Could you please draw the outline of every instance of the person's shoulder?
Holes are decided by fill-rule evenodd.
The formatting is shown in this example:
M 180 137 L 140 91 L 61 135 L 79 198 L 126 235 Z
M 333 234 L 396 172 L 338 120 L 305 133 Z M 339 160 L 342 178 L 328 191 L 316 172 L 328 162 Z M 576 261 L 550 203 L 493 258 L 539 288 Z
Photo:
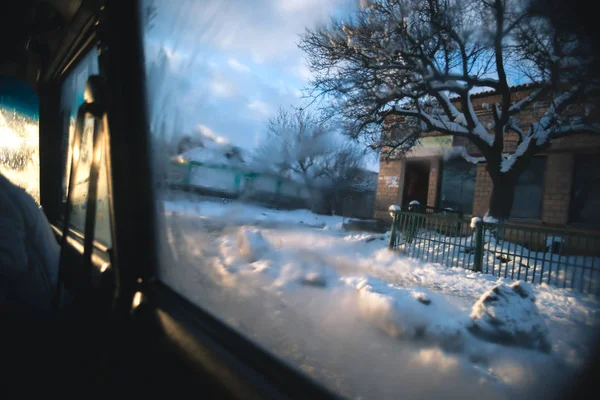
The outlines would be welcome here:
M 35 215 L 39 207 L 33 197 L 22 188 L 13 183 L 0 173 L 0 211 L 6 218 L 11 216 L 15 219 L 19 219 L 28 216 L 30 218 Z

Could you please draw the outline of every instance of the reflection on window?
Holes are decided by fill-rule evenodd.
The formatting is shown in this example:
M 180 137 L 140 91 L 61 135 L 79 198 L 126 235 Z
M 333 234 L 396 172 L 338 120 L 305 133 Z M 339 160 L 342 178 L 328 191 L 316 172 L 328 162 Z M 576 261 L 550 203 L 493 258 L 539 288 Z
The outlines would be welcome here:
M 541 209 L 543 193 L 543 181 L 546 157 L 536 157 L 531 160 L 530 165 L 518 178 L 515 189 L 514 201 L 511 213 L 511 218 L 534 219 L 539 219 L 541 216 Z
M 517 308 L 501 309 L 510 321 L 491 321 L 490 331 L 498 330 L 498 337 L 478 337 L 471 328 L 473 307 L 479 303 L 478 314 L 491 302 L 479 301 L 498 279 L 437 264 L 424 264 L 387 249 L 390 234 L 379 231 L 375 220 L 358 220 L 350 205 L 366 204 L 360 199 L 374 196 L 378 178 L 362 154 L 366 144 L 349 141 L 340 131 L 346 126 L 321 114 L 334 99 L 313 102 L 303 96 L 315 75 L 306 62 L 306 54 L 297 45 L 304 31 L 330 23 L 331 18 L 348 23 L 357 5 L 413 3 L 384 0 L 368 1 L 214 0 L 196 1 L 144 0 L 142 4 L 148 102 L 157 194 L 163 210 L 158 278 L 196 304 L 331 390 L 353 399 L 526 397 L 548 383 L 548 376 L 564 376 L 556 360 L 575 368 L 577 357 L 585 358 L 590 339 L 581 340 L 575 331 L 588 338 L 594 329 L 553 319 L 553 308 L 543 301 L 534 306 L 509 289 Z M 474 168 L 458 162 L 444 166 L 443 205 L 472 212 Z M 502 331 L 505 326 L 534 330 L 531 316 L 547 322 L 555 345 L 551 354 L 497 343 L 513 334 L 520 338 L 522 332 Z M 515 215 L 531 217 L 539 211 L 543 159 L 535 159 L 532 174 L 525 173 L 516 192 Z M 418 236 L 431 238 L 432 249 L 421 247 L 418 251 L 439 252 L 442 259 L 473 257 L 471 236 L 460 236 L 453 255 L 438 247 L 445 228 L 438 226 L 428 232 L 421 222 L 403 228 Z M 583 300 L 571 297 L 575 305 L 567 311 L 586 321 Z M 360 89 L 383 96 L 394 88 L 364 86 Z M 325 47 L 344 35 L 341 23 L 339 32 L 323 41 Z M 561 297 L 541 287 L 548 296 L 564 306 Z M 393 198 L 399 191 L 390 184 L 387 197 Z M 352 90 L 351 80 L 341 86 Z M 495 239 L 485 235 L 486 246 Z M 425 185 L 426 189 L 430 174 L 424 173 Z M 395 43 L 383 43 L 393 50 Z
M 459 211 L 467 215 L 472 213 L 474 198 L 476 175 L 476 166 L 473 164 L 461 159 L 455 159 L 444 162 L 442 170 L 441 193 L 440 202 L 442 208 L 448 208 Z
M 0 173 L 17 185 L 23 188 L 39 203 L 39 146 L 38 117 L 39 101 L 32 89 L 27 83 L 18 79 L 0 76 Z
M 600 226 L 600 161 L 598 155 L 578 154 L 575 158 L 574 173 L 570 206 L 570 222 L 591 225 Z
M 63 81 L 61 89 L 61 114 L 63 122 L 63 156 L 65 157 L 63 181 L 63 201 L 66 201 L 67 189 L 69 184 L 75 126 L 78 108 L 84 103 L 84 92 L 88 77 L 92 75 L 98 74 L 98 63 L 96 50 L 92 48 L 67 74 Z M 84 232 L 88 197 L 90 166 L 92 160 L 94 117 L 86 116 L 84 124 L 78 170 L 73 191 L 72 204 L 71 226 L 82 233 Z M 100 163 L 95 233 L 95 239 L 109 246 L 111 245 L 109 203 L 108 198 L 106 165 L 104 161 Z

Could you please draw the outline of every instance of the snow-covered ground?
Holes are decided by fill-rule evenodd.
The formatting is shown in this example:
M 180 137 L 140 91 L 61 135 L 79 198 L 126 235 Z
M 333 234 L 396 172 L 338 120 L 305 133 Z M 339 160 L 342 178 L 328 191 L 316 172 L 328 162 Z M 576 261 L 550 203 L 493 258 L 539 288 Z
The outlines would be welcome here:
M 337 216 L 318 215 L 304 209 L 290 210 L 277 210 L 263 207 L 256 205 L 215 198 L 210 200 L 205 196 L 203 201 L 198 201 L 196 195 L 187 198 L 168 201 L 164 202 L 165 212 L 170 215 L 188 216 L 204 220 L 207 224 L 212 222 L 218 225 L 237 226 L 244 224 L 250 224 L 266 226 L 281 226 L 285 224 L 304 225 L 329 229 L 335 228 L 340 229 L 344 218 Z
M 350 398 L 375 399 L 404 398 L 528 398 L 552 394 L 582 366 L 590 354 L 600 317 L 600 302 L 594 297 L 545 285 L 533 286 L 470 271 L 409 259 L 387 249 L 388 235 L 343 231 L 340 217 L 317 216 L 305 210 L 279 211 L 246 204 L 187 200 L 165 201 L 168 245 L 174 259 L 162 272 L 165 281 L 197 304 L 209 310 L 265 347 L 331 388 Z

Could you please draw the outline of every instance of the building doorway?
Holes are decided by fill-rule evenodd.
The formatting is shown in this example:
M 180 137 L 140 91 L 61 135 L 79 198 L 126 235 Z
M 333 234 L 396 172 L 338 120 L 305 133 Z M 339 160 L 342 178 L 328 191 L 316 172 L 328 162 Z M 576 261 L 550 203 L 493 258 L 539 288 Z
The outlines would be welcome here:
M 430 160 L 407 160 L 402 203 L 404 207 L 408 206 L 410 202 L 416 200 L 423 206 L 427 205 L 428 190 L 430 170 Z

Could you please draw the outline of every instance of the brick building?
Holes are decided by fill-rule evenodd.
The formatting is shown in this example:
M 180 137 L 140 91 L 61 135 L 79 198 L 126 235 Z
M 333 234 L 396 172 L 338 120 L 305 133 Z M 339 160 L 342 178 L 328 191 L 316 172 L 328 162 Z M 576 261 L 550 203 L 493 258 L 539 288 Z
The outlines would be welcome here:
M 600 229 L 600 135 L 580 134 L 553 140 L 552 145 L 534 157 L 528 169 L 519 177 L 510 220 L 548 226 L 573 226 Z M 392 204 L 407 205 L 412 199 L 431 207 L 459 209 L 464 215 L 483 216 L 488 209 L 492 188 L 492 183 L 484 163 L 471 164 L 461 158 L 443 159 L 453 147 L 464 146 L 470 155 L 479 156 L 477 149 L 464 138 L 431 133 L 420 139 L 420 143 L 403 157 L 381 157 L 375 208 L 375 219 L 389 219 L 388 207 Z M 492 117 L 490 104 L 499 103 L 501 97 L 492 91 L 472 95 L 474 110 L 482 124 L 491 128 Z M 525 127 L 534 122 L 548 107 L 548 101 L 540 101 L 518 115 Z M 524 85 L 513 88 L 514 101 L 518 101 L 534 89 L 530 86 Z M 505 151 L 509 153 L 515 150 L 518 138 L 516 134 L 510 133 L 505 136 Z M 460 109 L 459 99 L 455 99 L 455 105 Z

